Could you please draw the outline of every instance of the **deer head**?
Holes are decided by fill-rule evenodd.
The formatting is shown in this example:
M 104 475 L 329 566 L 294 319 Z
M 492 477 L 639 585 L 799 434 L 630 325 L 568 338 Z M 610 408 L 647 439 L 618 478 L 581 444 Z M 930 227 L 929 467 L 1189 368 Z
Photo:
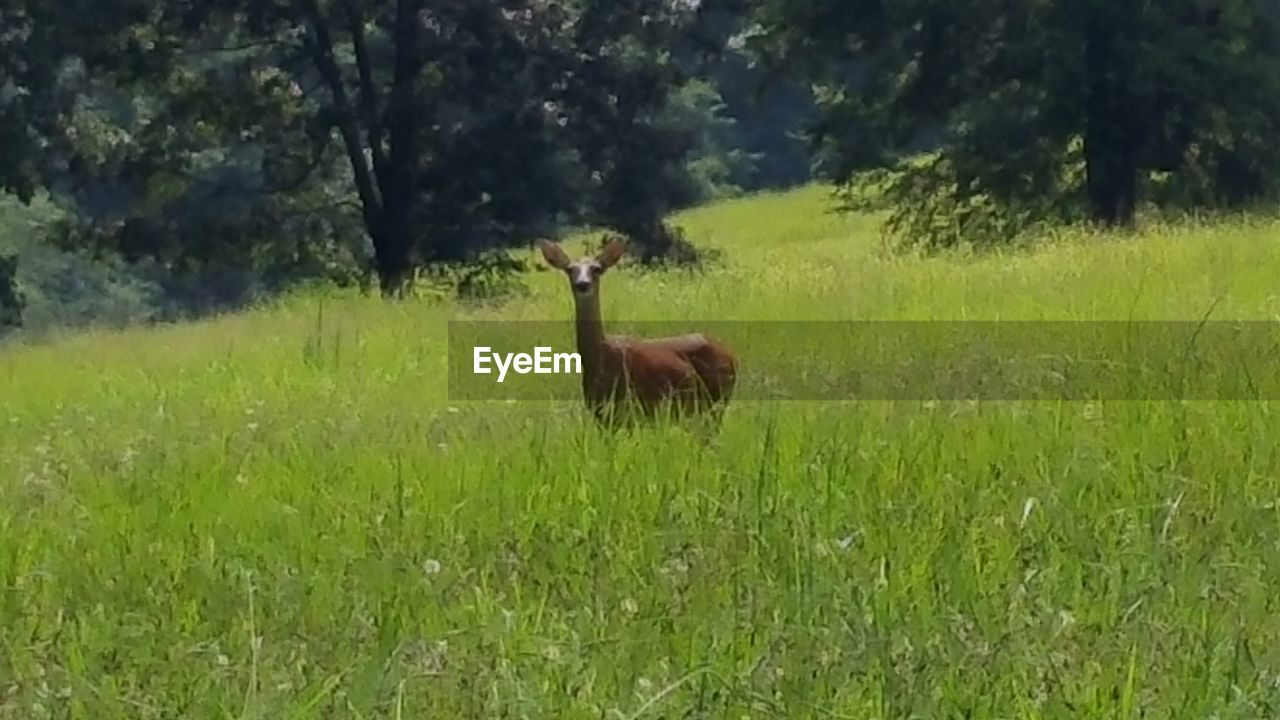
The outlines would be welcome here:
M 572 261 L 563 249 L 555 242 L 544 240 L 539 242 L 543 256 L 550 267 L 566 272 L 576 298 L 587 298 L 595 296 L 599 289 L 599 280 L 604 273 L 616 264 L 625 252 L 625 242 L 619 237 L 614 236 L 596 256 L 585 257 L 577 261 Z

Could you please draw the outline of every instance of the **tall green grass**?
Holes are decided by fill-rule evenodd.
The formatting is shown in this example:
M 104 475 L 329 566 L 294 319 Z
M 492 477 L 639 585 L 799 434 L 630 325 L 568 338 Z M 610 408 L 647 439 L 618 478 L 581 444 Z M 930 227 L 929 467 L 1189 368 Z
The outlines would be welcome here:
M 714 445 L 665 425 L 613 437 L 599 434 L 576 405 L 450 404 L 443 380 L 449 318 L 567 319 L 572 303 L 559 273 L 536 273 L 529 297 L 495 307 L 301 296 L 258 311 L 183 326 L 85 333 L 0 353 L 0 718 L 661 718 L 689 717 L 908 718 L 1258 718 L 1280 713 L 1280 456 L 1280 422 L 1269 403 L 737 403 Z M 614 270 L 603 284 L 606 319 L 1128 319 L 1275 319 L 1280 310 L 1280 225 L 1247 224 L 1153 229 L 1134 239 L 1065 237 L 1031 254 L 922 260 L 880 253 L 872 220 L 825 214 L 823 190 L 814 188 L 702 208 L 678 219 L 695 242 L 725 249 L 724 264 L 702 275 Z

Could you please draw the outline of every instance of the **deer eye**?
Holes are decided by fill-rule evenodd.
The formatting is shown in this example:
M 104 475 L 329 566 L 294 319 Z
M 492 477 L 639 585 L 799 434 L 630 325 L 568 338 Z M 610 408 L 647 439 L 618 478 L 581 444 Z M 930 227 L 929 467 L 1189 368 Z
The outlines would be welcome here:
M 602 267 L 598 266 L 593 266 L 591 269 L 591 274 L 596 276 L 600 275 L 602 271 Z

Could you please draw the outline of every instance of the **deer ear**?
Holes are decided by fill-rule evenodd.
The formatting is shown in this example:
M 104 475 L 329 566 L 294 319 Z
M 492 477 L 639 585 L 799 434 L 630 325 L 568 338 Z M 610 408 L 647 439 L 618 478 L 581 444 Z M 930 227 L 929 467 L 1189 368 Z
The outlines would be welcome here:
M 537 242 L 545 260 L 551 267 L 561 270 L 565 270 L 571 263 L 569 258 L 561 247 L 556 243 L 544 239 Z
M 597 260 L 603 268 L 607 269 L 613 266 L 620 260 L 626 249 L 626 242 L 620 237 L 614 236 L 597 256 Z

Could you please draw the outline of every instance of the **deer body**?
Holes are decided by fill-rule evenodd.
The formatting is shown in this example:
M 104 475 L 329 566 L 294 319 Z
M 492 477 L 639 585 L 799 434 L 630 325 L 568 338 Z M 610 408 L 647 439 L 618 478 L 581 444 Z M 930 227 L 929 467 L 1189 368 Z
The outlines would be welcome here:
M 597 419 L 605 423 L 629 420 L 631 415 L 625 410 L 638 409 L 644 416 L 652 418 L 667 408 L 677 416 L 708 412 L 718 421 L 733 391 L 736 380 L 736 361 L 723 344 L 699 334 L 653 339 L 639 339 L 606 335 L 601 317 L 599 294 L 599 277 L 619 260 L 624 249 L 620 240 L 615 239 L 596 257 L 572 262 L 558 245 L 544 241 L 541 248 L 548 264 L 567 273 L 574 291 L 576 340 L 582 363 L 584 400 Z

